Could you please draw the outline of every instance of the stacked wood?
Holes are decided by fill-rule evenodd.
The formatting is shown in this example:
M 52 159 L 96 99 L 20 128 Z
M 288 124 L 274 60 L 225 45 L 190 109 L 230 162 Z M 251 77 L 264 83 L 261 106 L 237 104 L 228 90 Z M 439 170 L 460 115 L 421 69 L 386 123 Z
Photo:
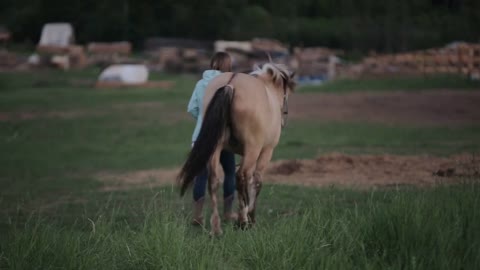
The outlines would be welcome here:
M 84 68 L 87 64 L 87 59 L 84 48 L 85 47 L 78 45 L 60 46 L 50 45 L 37 45 L 37 53 L 40 55 L 42 64 L 51 65 L 65 70 L 71 68 Z
M 47 45 L 39 45 L 36 47 L 36 51 L 41 54 L 48 54 L 52 55 L 59 54 L 67 54 L 70 47 L 66 46 Z
M 73 45 L 69 47 L 69 49 L 68 54 L 70 59 L 70 63 L 72 67 L 77 68 L 84 68 L 88 63 L 87 58 L 84 47 L 79 45 Z
M 365 73 L 374 74 L 399 73 L 411 73 L 434 74 L 440 73 L 453 74 L 467 74 L 478 73 L 480 57 L 480 44 L 456 43 L 443 48 L 434 48 L 425 50 L 394 54 L 378 55 L 374 54 L 364 59 L 362 63 L 363 69 Z
M 472 53 L 471 51 L 472 59 L 473 59 L 471 62 L 470 77 L 473 79 L 480 80 L 480 44 L 476 44 L 478 45 L 472 46 Z
M 99 42 L 92 42 L 87 45 L 87 50 L 89 54 L 89 61 L 91 64 L 102 65 L 108 65 L 113 63 L 117 63 L 121 62 L 122 57 L 125 57 L 131 54 L 132 46 L 130 42 L 124 41 L 119 42 L 113 42 L 109 43 Z
M 5 67 L 9 68 L 13 67 L 17 65 L 19 61 L 17 55 L 8 51 L 4 49 L 0 49 L 0 67 Z
M 162 47 L 149 52 L 153 61 L 151 63 L 150 67 L 157 70 L 166 70 L 170 72 L 196 72 L 200 71 L 209 67 L 210 56 L 204 49 L 190 48 Z
M 298 68 L 297 73 L 301 76 L 323 76 L 327 77 L 334 76 L 337 63 L 333 57 L 340 53 L 340 51 L 336 51 L 328 48 L 320 47 L 315 47 L 303 48 L 295 47 L 294 50 L 294 55 Z
M 36 49 L 37 55 L 33 55 L 40 59 L 39 64 L 44 65 L 51 65 L 65 70 L 71 68 L 82 68 L 86 66 L 87 62 L 84 47 L 74 44 L 74 31 L 72 25 L 68 23 L 46 23 L 43 27 L 40 39 Z
M 122 42 L 113 42 L 109 43 L 101 42 L 93 42 L 88 44 L 87 49 L 90 54 L 111 55 L 128 55 L 130 54 L 132 50 L 132 46 L 130 42 L 124 41 L 120 41 Z
M 233 60 L 235 69 L 237 70 L 244 71 L 252 70 L 252 69 L 255 64 L 254 58 L 255 60 L 255 58 L 251 52 L 244 51 L 243 49 L 229 48 L 227 48 L 226 53 L 227 51 Z
M 176 63 L 180 62 L 180 51 L 178 48 L 174 47 L 164 47 L 158 49 L 153 53 L 156 63 L 163 65 L 165 65 L 168 63 Z
M 195 59 L 199 57 L 200 53 L 198 50 L 190 48 L 184 48 L 182 52 L 182 57 L 185 59 Z
M 11 37 L 11 35 L 7 28 L 4 26 L 0 25 L 0 42 L 7 42 Z
M 192 48 L 200 50 L 212 50 L 212 43 L 207 41 L 195 40 L 191 39 L 173 38 L 154 37 L 146 39 L 144 46 L 146 51 L 151 52 L 157 51 L 159 49 L 169 47 L 173 47 L 181 49 L 188 48 Z
M 279 41 L 272 39 L 254 38 L 251 43 L 252 49 L 252 50 L 268 52 L 276 52 L 288 54 L 288 47 L 283 44 Z

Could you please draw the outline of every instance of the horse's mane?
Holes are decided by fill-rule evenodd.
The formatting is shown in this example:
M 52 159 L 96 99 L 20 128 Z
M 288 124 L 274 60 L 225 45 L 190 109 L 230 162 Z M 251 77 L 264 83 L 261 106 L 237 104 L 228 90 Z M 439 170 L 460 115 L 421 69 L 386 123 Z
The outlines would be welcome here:
M 255 75 L 263 79 L 269 80 L 276 86 L 282 88 L 287 87 L 293 91 L 295 86 L 295 83 L 291 76 L 290 72 L 286 66 L 282 64 L 267 63 L 260 67 L 256 67 L 254 71 L 249 74 Z

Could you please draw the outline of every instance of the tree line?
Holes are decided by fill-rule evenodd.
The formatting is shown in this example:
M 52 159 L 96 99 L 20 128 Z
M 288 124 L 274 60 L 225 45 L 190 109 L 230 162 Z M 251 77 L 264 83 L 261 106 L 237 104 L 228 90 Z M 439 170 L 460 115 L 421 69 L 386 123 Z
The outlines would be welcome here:
M 0 24 L 6 25 L 13 34 L 14 41 L 37 43 L 43 23 L 63 21 L 72 23 L 75 28 L 77 42 L 130 40 L 138 47 L 142 46 L 144 39 L 152 36 L 190 38 L 205 40 L 225 39 L 232 40 L 244 40 L 256 37 L 266 37 L 278 39 L 291 45 L 316 46 L 327 46 L 346 50 L 392 52 L 418 49 L 441 45 L 456 40 L 479 42 L 480 36 L 480 1 L 476 0 L 298 0 L 261 0 L 255 1 L 239 0 L 60 0 L 1 0 L 0 5 Z

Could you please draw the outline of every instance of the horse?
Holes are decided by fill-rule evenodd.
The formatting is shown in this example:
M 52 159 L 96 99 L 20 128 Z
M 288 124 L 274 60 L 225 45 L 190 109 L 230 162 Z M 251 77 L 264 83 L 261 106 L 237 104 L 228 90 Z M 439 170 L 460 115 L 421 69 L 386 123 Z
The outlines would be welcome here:
M 206 90 L 203 102 L 204 110 L 203 124 L 197 140 L 190 152 L 177 178 L 181 187 L 180 191 L 181 197 L 202 169 L 207 167 L 209 173 L 208 188 L 213 210 L 210 222 L 212 235 L 222 235 L 221 224 L 218 210 L 217 193 L 220 183 L 220 167 L 219 158 L 222 150 L 226 149 L 242 156 L 241 162 L 236 174 L 236 187 L 238 195 L 239 208 L 237 225 L 244 229 L 255 224 L 255 213 L 257 198 L 262 188 L 262 175 L 272 157 L 273 152 L 279 141 L 282 129 L 285 123 L 288 112 L 288 97 L 295 89 L 294 73 L 290 73 L 285 66 L 279 64 L 267 63 L 250 74 L 226 72 L 219 75 L 211 81 Z

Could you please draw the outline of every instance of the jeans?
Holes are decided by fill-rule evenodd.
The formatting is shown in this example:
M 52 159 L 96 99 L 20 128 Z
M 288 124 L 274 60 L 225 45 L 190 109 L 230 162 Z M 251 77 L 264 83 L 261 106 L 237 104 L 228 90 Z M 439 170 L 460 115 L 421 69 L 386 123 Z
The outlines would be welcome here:
M 224 199 L 234 195 L 235 189 L 236 188 L 235 183 L 235 158 L 234 153 L 227 151 L 222 151 L 220 157 L 220 163 L 223 168 L 225 176 L 223 187 L 223 191 Z M 197 201 L 205 196 L 207 182 L 208 180 L 208 173 L 207 168 L 203 168 L 205 169 L 195 178 L 193 191 L 193 195 L 194 201 Z

